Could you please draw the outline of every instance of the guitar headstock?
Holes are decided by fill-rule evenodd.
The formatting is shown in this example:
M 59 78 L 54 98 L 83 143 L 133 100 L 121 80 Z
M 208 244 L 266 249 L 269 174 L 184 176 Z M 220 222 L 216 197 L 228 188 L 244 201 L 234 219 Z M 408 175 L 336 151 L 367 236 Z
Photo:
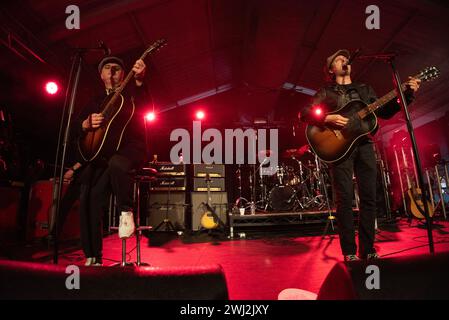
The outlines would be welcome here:
M 431 81 L 435 79 L 439 76 L 440 72 L 438 68 L 434 66 L 430 67 L 427 67 L 415 76 L 415 78 L 417 78 L 423 81 Z
M 143 55 L 145 56 L 153 51 L 161 49 L 161 48 L 167 44 L 167 41 L 163 38 L 156 41 L 148 47 L 145 51 Z

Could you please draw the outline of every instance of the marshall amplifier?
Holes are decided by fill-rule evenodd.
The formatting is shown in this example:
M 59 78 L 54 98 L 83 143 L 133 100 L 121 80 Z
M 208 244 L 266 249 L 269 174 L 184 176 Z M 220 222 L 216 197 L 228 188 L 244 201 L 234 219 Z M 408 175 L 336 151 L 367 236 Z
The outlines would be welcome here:
M 225 177 L 225 168 L 224 164 L 196 164 L 192 167 L 194 167 L 194 176 L 197 177 L 205 177 L 207 173 L 211 177 Z
M 211 178 L 210 181 L 210 191 L 225 191 L 225 178 Z M 207 183 L 205 178 L 194 177 L 193 186 L 193 191 L 199 191 L 199 192 L 203 191 L 207 191 Z
M 175 164 L 168 162 L 160 162 L 158 163 L 150 164 L 149 167 L 156 169 L 159 176 L 182 176 L 186 175 L 186 168 L 185 164 Z
M 155 180 L 151 183 L 150 190 L 155 191 L 185 191 L 186 189 L 186 178 L 184 177 L 170 176 L 160 176 Z

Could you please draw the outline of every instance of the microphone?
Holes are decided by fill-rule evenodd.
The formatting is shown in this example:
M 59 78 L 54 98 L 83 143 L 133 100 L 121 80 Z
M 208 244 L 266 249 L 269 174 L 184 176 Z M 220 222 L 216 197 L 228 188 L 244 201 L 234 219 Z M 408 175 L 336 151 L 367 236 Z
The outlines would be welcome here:
M 360 53 L 362 50 L 362 48 L 359 48 L 351 54 L 346 64 L 342 66 L 343 70 L 347 70 L 348 69 L 348 65 L 351 65 L 352 63 L 355 59 Z
M 100 40 L 98 43 L 99 44 L 99 48 L 103 50 L 105 56 L 109 56 L 111 54 L 111 50 L 108 47 L 104 42 Z

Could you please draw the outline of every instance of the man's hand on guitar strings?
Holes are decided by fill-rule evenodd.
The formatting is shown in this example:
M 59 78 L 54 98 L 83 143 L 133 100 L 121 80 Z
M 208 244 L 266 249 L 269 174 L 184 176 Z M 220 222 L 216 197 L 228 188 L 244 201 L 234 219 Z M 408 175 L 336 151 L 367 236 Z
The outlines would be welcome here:
M 89 114 L 88 118 L 83 121 L 82 126 L 83 130 L 96 129 L 100 127 L 104 119 L 104 116 L 100 113 L 94 113 L 90 115 Z
M 340 115 L 336 114 L 331 114 L 333 115 L 327 115 L 324 120 L 326 124 L 327 123 L 337 127 L 342 127 L 346 126 L 349 120 L 349 119 Z

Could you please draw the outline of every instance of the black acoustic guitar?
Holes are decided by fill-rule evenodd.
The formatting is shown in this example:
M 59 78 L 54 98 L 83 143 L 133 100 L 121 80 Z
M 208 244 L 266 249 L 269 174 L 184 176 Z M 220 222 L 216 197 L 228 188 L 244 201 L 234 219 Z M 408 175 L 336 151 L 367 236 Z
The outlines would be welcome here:
M 377 127 L 377 118 L 374 112 L 397 96 L 395 89 L 388 93 L 374 102 L 368 105 L 360 100 L 355 100 L 351 101 L 339 109 L 326 114 L 338 114 L 349 119 L 348 124 L 342 128 L 333 127 L 329 125 L 321 126 L 308 125 L 306 128 L 306 137 L 311 148 L 323 162 L 331 163 L 341 161 L 350 155 L 360 139 L 369 134 Z M 439 70 L 435 67 L 427 67 L 414 77 L 423 81 L 427 81 L 435 79 L 439 74 Z M 401 85 L 402 90 L 406 89 L 405 83 Z
M 134 71 L 131 70 L 121 84 L 114 93 L 107 96 L 100 107 L 101 113 L 104 117 L 103 123 L 99 128 L 88 131 L 78 139 L 78 148 L 82 158 L 86 161 L 91 161 L 100 156 L 108 157 L 118 150 L 125 130 L 127 126 L 134 114 L 135 107 L 133 101 L 126 102 L 122 92 L 129 82 L 134 76 Z M 155 42 L 149 47 L 145 51 L 139 59 L 143 60 L 152 52 L 161 48 L 166 43 L 166 39 L 160 39 Z

